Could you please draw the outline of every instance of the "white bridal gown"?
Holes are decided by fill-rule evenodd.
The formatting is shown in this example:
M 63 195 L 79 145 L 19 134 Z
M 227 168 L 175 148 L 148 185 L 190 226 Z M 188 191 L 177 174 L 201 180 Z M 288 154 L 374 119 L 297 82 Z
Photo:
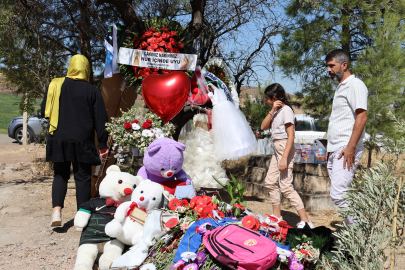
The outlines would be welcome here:
M 215 145 L 214 147 L 212 133 L 200 127 L 195 127 L 192 131 L 188 133 L 185 141 L 186 149 L 183 153 L 184 157 L 183 170 L 191 177 L 194 187 L 197 191 L 203 188 L 221 188 L 221 186 L 211 177 L 214 176 L 224 184 L 226 184 L 229 180 L 226 175 L 226 171 L 221 167 L 221 163 L 216 156 Z M 207 115 L 197 114 L 193 120 L 195 125 L 199 121 L 209 122 Z
M 229 101 L 228 101 L 224 92 L 211 84 L 210 85 L 214 90 L 214 94 L 211 92 L 208 93 L 213 105 L 212 120 L 212 128 L 211 132 L 213 135 L 213 139 L 216 150 L 216 157 L 221 161 L 226 159 L 230 160 L 235 159 L 254 153 L 257 146 L 256 138 L 245 117 L 244 114 Z

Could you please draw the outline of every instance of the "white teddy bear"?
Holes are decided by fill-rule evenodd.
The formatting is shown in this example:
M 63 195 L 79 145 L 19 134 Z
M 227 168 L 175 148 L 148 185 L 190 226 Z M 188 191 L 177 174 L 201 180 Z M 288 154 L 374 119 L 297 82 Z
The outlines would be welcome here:
M 77 230 L 82 230 L 75 267 L 74 270 L 92 270 L 94 262 L 99 252 L 104 252 L 99 260 L 99 264 L 100 270 L 108 269 L 112 262 L 121 256 L 124 248 L 124 244 L 118 240 L 112 238 L 105 234 L 105 225 L 113 219 L 118 206 L 123 203 L 129 201 L 134 190 L 140 183 L 143 179 L 141 177 L 120 171 L 119 166 L 113 165 L 107 169 L 105 177 L 99 187 L 100 198 L 93 199 L 82 204 L 74 219 L 74 224 Z
M 143 180 L 133 192 L 131 198 L 131 202 L 126 202 L 120 205 L 115 212 L 114 219 L 106 225 L 105 230 L 106 234 L 112 237 L 116 237 L 120 241 L 128 245 L 135 245 L 139 239 L 143 237 L 143 225 L 130 216 L 131 213 L 135 207 L 139 208 L 147 213 L 149 213 L 155 209 L 161 207 L 163 202 L 163 195 L 164 189 L 160 184 L 147 180 Z

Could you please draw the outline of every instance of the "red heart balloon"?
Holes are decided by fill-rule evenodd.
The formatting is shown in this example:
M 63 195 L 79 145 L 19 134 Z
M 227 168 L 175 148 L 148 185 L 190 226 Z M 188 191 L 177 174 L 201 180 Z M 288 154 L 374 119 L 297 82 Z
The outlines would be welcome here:
M 190 90 L 190 79 L 186 73 L 177 71 L 169 74 L 160 75 L 154 74 L 150 75 L 145 79 L 143 80 L 142 87 L 142 95 L 146 105 L 166 123 L 178 114 L 187 101 Z

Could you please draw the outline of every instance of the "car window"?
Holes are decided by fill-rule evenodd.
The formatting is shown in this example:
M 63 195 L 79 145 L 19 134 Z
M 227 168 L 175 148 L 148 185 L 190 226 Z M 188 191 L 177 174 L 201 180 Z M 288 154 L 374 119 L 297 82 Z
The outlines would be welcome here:
M 315 130 L 318 131 L 322 132 L 326 132 L 326 129 L 325 128 L 321 126 L 315 121 Z
M 298 120 L 298 122 L 295 127 L 295 131 L 312 131 L 311 124 L 309 120 Z

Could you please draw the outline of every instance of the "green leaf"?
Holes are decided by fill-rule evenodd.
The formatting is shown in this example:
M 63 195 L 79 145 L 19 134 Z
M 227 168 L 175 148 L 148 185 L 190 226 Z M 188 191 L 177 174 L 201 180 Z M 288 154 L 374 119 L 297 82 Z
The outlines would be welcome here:
M 224 188 L 225 188 L 225 185 L 214 176 L 212 174 L 212 176 L 216 182 Z

